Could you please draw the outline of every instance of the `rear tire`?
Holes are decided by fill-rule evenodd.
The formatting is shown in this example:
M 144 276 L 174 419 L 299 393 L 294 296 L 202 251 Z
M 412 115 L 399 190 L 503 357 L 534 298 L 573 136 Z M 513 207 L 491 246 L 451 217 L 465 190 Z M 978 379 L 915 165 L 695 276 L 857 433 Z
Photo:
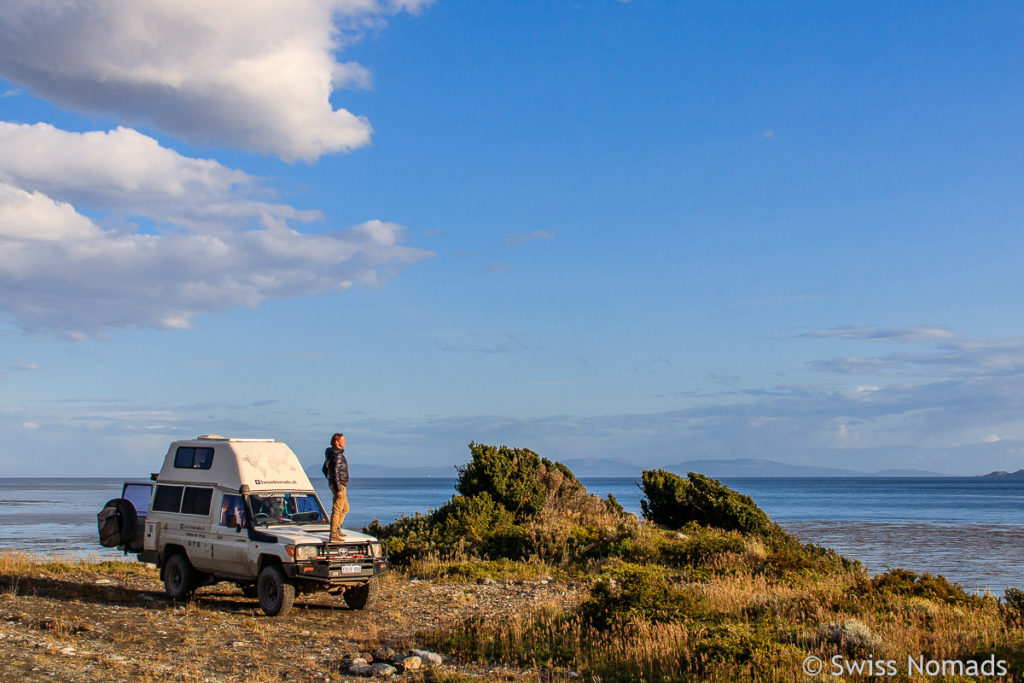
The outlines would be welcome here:
M 378 578 L 372 578 L 365 584 L 359 586 L 347 589 L 344 594 L 344 599 L 347 605 L 352 609 L 361 610 L 370 607 L 376 602 L 379 590 Z
M 164 581 L 166 593 L 173 601 L 184 601 L 190 599 L 198 584 L 198 574 L 185 554 L 179 553 L 172 556 L 167 562 L 164 568 Z
M 261 609 L 269 616 L 277 616 L 286 614 L 292 607 L 296 591 L 294 583 L 288 580 L 283 570 L 279 564 L 271 564 L 262 569 L 257 580 L 257 595 Z

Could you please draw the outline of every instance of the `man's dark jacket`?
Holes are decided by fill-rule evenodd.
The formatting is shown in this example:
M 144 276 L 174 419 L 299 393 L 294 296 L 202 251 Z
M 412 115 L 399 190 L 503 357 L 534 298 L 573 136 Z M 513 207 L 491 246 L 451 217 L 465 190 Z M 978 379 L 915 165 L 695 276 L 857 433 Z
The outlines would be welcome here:
M 325 462 L 322 469 L 324 475 L 327 479 L 333 492 L 337 492 L 340 488 L 348 486 L 349 480 L 349 471 L 344 449 L 330 447 L 325 450 Z

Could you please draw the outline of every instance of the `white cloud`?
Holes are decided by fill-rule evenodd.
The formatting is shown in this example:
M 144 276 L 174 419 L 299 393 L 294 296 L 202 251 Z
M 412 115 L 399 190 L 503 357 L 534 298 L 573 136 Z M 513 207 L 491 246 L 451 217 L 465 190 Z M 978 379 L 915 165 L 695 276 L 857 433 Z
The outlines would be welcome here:
M 78 214 L 70 204 L 55 201 L 40 192 L 30 192 L 0 181 L 0 239 L 8 239 L 34 241 L 54 241 L 83 239 L 96 236 L 99 232 L 93 223 L 87 218 Z
M 62 239 L 72 236 L 58 231 L 71 230 L 86 237 L 94 236 L 95 227 L 67 215 L 74 205 L 129 214 L 187 229 L 228 231 L 251 223 L 254 219 L 308 221 L 322 217 L 318 211 L 304 211 L 269 201 L 273 193 L 259 185 L 256 179 L 241 171 L 225 167 L 214 160 L 189 158 L 160 145 L 155 139 L 128 128 L 80 133 L 61 130 L 47 124 L 19 124 L 0 121 L 0 183 L 10 183 L 0 200 L 3 210 L 22 214 L 21 230 L 30 230 L 36 239 Z M 12 215 L 0 223 L 15 229 Z M 30 196 L 23 196 L 10 189 L 11 184 Z
M 350 150 L 370 142 L 371 123 L 343 108 L 334 109 L 329 100 L 334 89 L 369 85 L 368 70 L 357 64 L 336 61 L 336 53 L 360 32 L 399 11 L 417 11 L 431 0 L 384 1 L 372 0 L 223 0 L 213 3 L 196 0 L 5 0 L 0 6 L 0 75 L 59 105 L 92 112 L 112 113 L 128 121 L 145 121 L 194 144 L 226 145 L 277 155 L 286 160 L 314 160 L 323 154 Z
M 23 328 L 77 338 L 102 334 L 107 328 L 137 326 L 184 328 L 195 314 L 256 305 L 265 299 L 297 297 L 347 289 L 354 283 L 376 284 L 394 267 L 427 257 L 429 252 L 400 245 L 402 226 L 374 219 L 346 229 L 304 234 L 291 228 L 288 221 L 309 221 L 320 214 L 262 200 L 259 195 L 270 194 L 248 175 L 213 161 L 186 158 L 135 131 L 121 128 L 110 132 L 69 133 L 44 124 L 0 126 L 0 241 L 0 308 L 13 315 Z M 127 229 L 123 224 L 85 216 L 77 206 L 102 210 L 117 209 L 118 219 L 141 217 L 159 222 L 150 235 Z
M 870 325 L 847 325 L 825 330 L 821 330 L 807 333 L 801 336 L 812 338 L 828 338 L 873 341 L 904 342 L 926 342 L 948 340 L 956 338 L 956 333 L 942 326 L 928 325 L 910 325 L 891 328 L 881 328 Z

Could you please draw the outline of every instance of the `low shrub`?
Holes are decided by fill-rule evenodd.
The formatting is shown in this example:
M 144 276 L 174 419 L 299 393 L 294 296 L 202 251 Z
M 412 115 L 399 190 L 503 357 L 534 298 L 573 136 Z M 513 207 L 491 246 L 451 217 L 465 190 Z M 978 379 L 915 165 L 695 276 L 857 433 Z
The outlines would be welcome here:
M 1006 588 L 1003 598 L 999 605 L 1001 615 L 1008 626 L 1014 628 L 1020 628 L 1024 627 L 1024 591 L 1016 588 Z
M 663 565 L 678 567 L 699 566 L 706 565 L 724 555 L 732 553 L 744 553 L 746 546 L 743 536 L 736 532 L 721 531 L 716 529 L 705 529 L 692 524 L 687 526 L 683 539 L 672 538 L 664 540 L 659 549 L 659 560 Z
M 621 563 L 606 569 L 601 578 L 593 587 L 588 598 L 580 605 L 580 611 L 588 623 L 601 630 L 637 618 L 653 624 L 680 621 L 705 615 L 707 611 L 697 594 L 673 583 L 664 569 L 655 565 L 642 565 L 631 563 Z
M 917 573 L 904 569 L 893 569 L 872 578 L 870 583 L 873 590 L 879 594 L 905 597 L 912 596 L 953 604 L 983 604 L 983 598 L 968 594 L 958 585 L 950 583 L 944 576 L 925 573 Z
M 680 529 L 691 522 L 706 526 L 747 533 L 768 534 L 772 527 L 770 519 L 754 502 L 750 497 L 734 491 L 717 481 L 703 475 L 691 472 L 686 479 L 665 470 L 645 470 L 642 475 L 641 489 L 645 498 L 640 502 L 645 517 L 660 526 L 672 529 Z
M 839 646 L 849 653 L 857 653 L 868 652 L 878 648 L 882 642 L 881 638 L 874 633 L 867 625 L 857 619 L 849 619 L 838 623 L 825 624 L 821 628 L 821 633 L 825 640 Z

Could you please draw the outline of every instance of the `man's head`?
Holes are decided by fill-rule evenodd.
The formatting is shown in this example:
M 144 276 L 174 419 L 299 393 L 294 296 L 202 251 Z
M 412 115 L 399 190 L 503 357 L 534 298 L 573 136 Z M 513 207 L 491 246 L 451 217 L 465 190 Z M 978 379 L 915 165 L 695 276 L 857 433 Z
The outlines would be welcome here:
M 340 433 L 335 433 L 332 437 L 331 443 L 333 447 L 338 448 L 344 449 L 346 444 L 344 434 Z

